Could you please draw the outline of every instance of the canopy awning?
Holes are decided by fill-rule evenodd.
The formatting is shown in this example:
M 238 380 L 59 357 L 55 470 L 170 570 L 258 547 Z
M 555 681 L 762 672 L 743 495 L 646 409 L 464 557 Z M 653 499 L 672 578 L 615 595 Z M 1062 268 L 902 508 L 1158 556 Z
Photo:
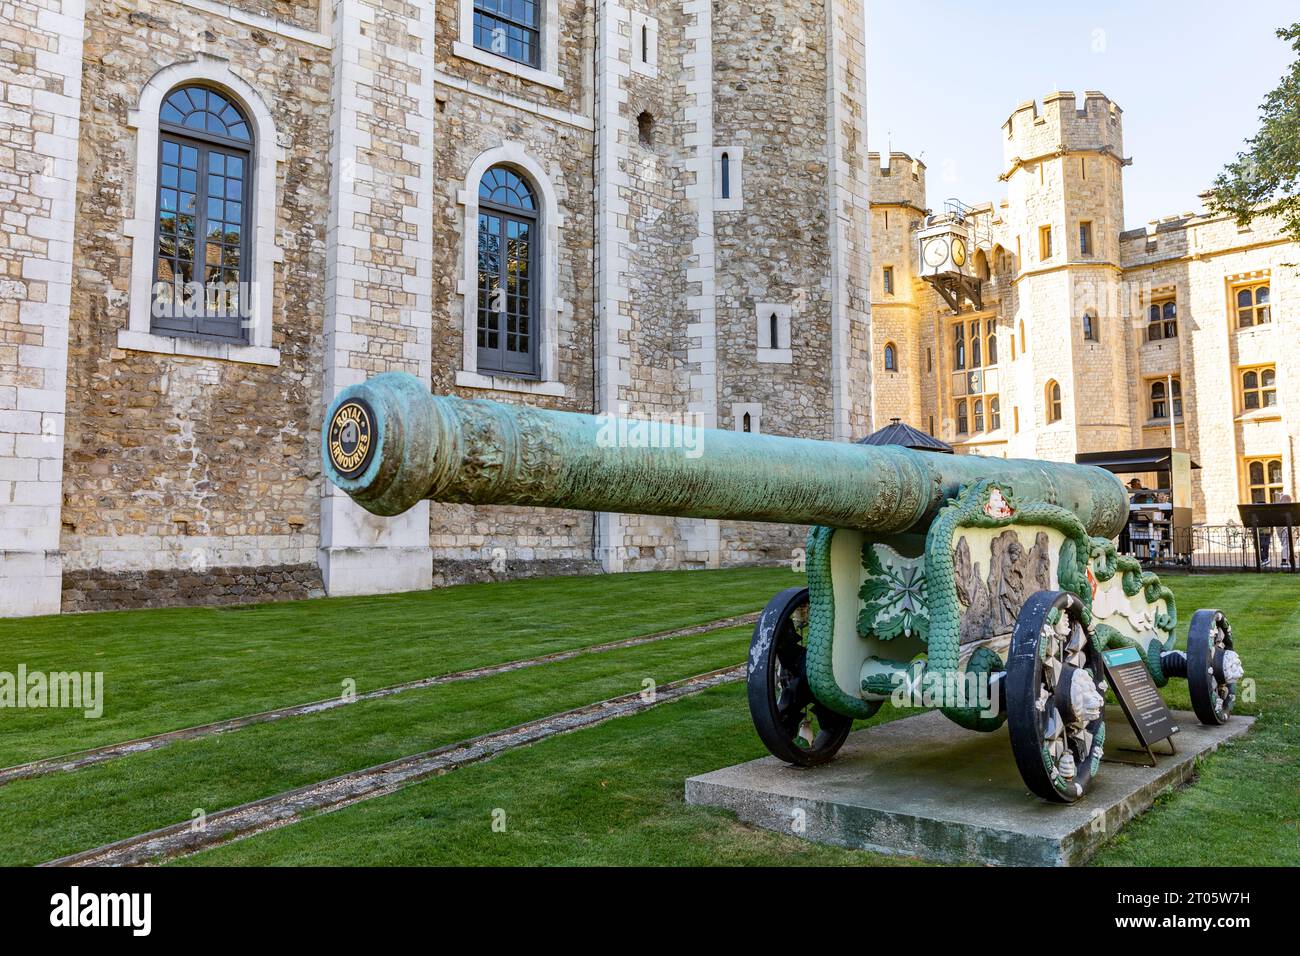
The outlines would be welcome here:
M 918 450 L 954 454 L 952 446 L 904 423 L 899 418 L 892 418 L 890 424 L 857 441 L 858 444 L 875 445 L 897 445 Z
M 1179 450 L 1166 446 L 1102 452 L 1081 453 L 1076 455 L 1076 463 L 1092 465 L 1103 468 L 1117 474 L 1169 471 L 1172 453 Z M 1191 469 L 1200 469 L 1201 465 L 1191 460 L 1190 465 Z

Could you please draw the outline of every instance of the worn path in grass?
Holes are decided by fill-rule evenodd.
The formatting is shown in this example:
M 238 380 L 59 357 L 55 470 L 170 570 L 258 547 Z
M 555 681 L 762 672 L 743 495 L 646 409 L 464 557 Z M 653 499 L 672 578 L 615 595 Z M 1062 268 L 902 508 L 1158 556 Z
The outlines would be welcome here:
M 740 824 L 726 812 L 684 805 L 682 790 L 685 777 L 763 755 L 749 722 L 743 685 L 713 689 L 665 708 L 528 746 L 386 796 L 178 861 L 185 865 L 321 865 L 848 864 L 878 865 L 908 861 L 816 845 Z M 1259 699 L 1239 710 L 1259 717 L 1252 734 L 1226 745 L 1202 764 L 1198 781 L 1172 793 L 1132 824 L 1095 860 L 1101 864 L 1214 866 L 1223 864 L 1300 865 L 1296 823 L 1300 810 L 1297 770 L 1300 765 L 1300 581 L 1243 574 L 1231 577 L 1179 577 L 1170 581 L 1180 601 L 1181 648 L 1192 610 L 1216 606 L 1228 613 L 1250 674 L 1256 676 Z M 1185 685 L 1177 682 L 1164 691 L 1172 706 L 1188 708 Z M 872 723 L 904 716 L 887 705 Z
M 735 628 L 589 655 L 469 681 L 421 689 L 284 721 L 250 726 L 238 732 L 178 742 L 166 748 L 124 757 L 77 771 L 16 781 L 0 789 L 0 865 L 38 863 L 191 819 L 196 810 L 208 814 L 489 732 L 642 689 L 648 680 L 660 685 L 744 661 L 750 628 Z
M 0 766 L 9 766 L 253 713 L 339 696 L 350 679 L 358 693 L 422 678 L 693 625 L 761 609 L 774 592 L 804 579 L 783 568 L 554 578 L 465 586 L 402 595 L 333 599 L 218 608 L 183 608 L 0 620 L 0 671 L 15 673 L 21 663 L 30 671 L 103 671 L 106 701 L 103 718 L 87 720 L 79 710 L 0 710 Z
M 326 812 L 392 793 L 410 784 L 487 759 L 508 750 L 661 706 L 721 684 L 738 682 L 746 677 L 743 664 L 658 686 L 653 694 L 636 692 L 581 707 L 303 787 L 211 815 L 198 827 L 185 822 L 50 862 L 54 866 L 133 866 L 160 862 L 292 824 L 313 814 Z
M 713 689 L 664 708 L 524 747 L 389 795 L 197 855 L 189 863 L 698 863 L 887 862 L 870 854 L 824 848 L 740 825 L 725 813 L 683 804 L 684 777 L 763 754 L 748 719 L 742 686 Z M 0 789 L 0 850 L 10 862 L 33 862 L 88 848 L 189 817 L 190 808 L 219 809 L 395 757 L 632 690 L 643 674 L 662 683 L 735 662 L 744 652 L 748 629 L 739 629 L 728 648 L 721 633 L 713 664 L 699 638 L 671 641 L 392 698 L 195 742 L 69 775 L 22 781 Z M 1127 829 L 1098 859 L 1103 863 L 1217 865 L 1223 862 L 1300 864 L 1297 840 L 1300 703 L 1300 582 L 1288 577 L 1241 575 L 1170 579 L 1179 600 L 1182 636 L 1193 609 L 1215 605 L 1228 613 L 1260 698 L 1240 708 L 1260 718 L 1252 734 L 1206 760 L 1199 782 L 1171 795 Z M 753 610 L 794 576 L 782 571 L 743 610 Z M 1184 686 L 1176 681 L 1164 694 L 1173 706 L 1188 706 Z M 694 578 L 710 589 L 714 572 Z M 505 819 L 505 833 L 493 830 L 494 819 Z M 898 715 L 886 706 L 875 721 Z
M 560 661 L 675 638 L 689 637 L 742 625 L 752 625 L 760 615 L 756 612 L 701 625 L 595 645 L 430 677 L 377 689 L 365 693 L 332 698 L 229 719 L 61 756 L 0 769 L 0 785 L 57 772 L 72 772 L 97 763 L 161 748 L 182 741 L 236 731 L 249 726 L 317 713 L 406 692 L 470 680 Z

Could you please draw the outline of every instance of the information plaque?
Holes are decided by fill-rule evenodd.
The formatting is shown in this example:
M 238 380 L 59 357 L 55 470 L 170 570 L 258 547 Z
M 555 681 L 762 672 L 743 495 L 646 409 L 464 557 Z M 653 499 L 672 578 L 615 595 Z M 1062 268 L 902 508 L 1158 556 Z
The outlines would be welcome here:
M 1153 743 L 1171 738 L 1179 729 L 1152 680 L 1145 664 L 1135 648 L 1127 647 L 1102 652 L 1107 679 L 1138 740 L 1154 764 L 1155 756 L 1151 749 Z M 1174 745 L 1170 739 L 1171 751 Z

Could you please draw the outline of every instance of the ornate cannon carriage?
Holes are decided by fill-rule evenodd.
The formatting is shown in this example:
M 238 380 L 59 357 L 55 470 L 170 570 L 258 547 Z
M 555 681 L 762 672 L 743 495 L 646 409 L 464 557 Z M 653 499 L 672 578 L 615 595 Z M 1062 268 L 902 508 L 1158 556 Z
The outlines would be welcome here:
M 864 446 L 632 421 L 431 395 L 416 377 L 390 372 L 342 391 L 326 415 L 323 431 L 324 470 L 331 481 L 373 514 L 396 515 L 425 499 L 813 525 L 806 548 L 807 588 L 789 588 L 771 599 L 756 625 L 748 662 L 748 700 L 755 727 L 772 754 L 806 767 L 831 760 L 858 719 L 872 716 L 886 702 L 937 708 L 962 727 L 988 732 L 1007 724 L 1016 763 L 1029 789 L 1045 799 L 1071 803 L 1086 792 L 1099 767 L 1105 740 L 1103 651 L 1124 646 L 1136 652 L 1159 687 L 1175 676 L 1186 679 L 1197 716 L 1204 723 L 1223 723 L 1231 714 L 1242 672 L 1229 625 L 1214 609 L 1193 614 L 1186 653 L 1174 650 L 1177 609 L 1171 592 L 1112 545 L 1127 515 L 1127 495 L 1114 475 L 1091 466 L 933 454 L 894 446 Z

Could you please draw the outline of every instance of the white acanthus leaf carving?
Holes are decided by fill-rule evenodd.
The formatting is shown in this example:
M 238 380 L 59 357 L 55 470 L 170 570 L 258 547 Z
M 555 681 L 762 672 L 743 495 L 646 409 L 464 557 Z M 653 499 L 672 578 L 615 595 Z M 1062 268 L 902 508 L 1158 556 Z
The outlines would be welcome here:
M 1235 651 L 1227 650 L 1223 653 L 1222 668 L 1226 683 L 1235 684 L 1244 676 L 1244 668 L 1239 655 Z
M 1070 706 L 1075 718 L 1076 722 L 1089 723 L 1101 716 L 1104 699 L 1086 673 L 1077 673 L 1071 682 L 1070 691 Z

